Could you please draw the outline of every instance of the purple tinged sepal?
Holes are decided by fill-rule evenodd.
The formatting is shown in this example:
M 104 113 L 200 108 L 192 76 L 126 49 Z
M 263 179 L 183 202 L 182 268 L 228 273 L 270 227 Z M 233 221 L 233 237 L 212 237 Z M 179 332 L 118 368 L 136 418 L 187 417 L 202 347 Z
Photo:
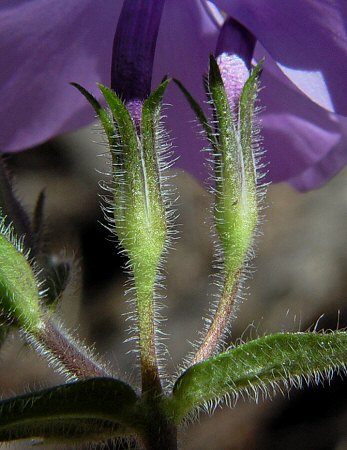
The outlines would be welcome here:
M 213 316 L 207 323 L 206 333 L 192 362 L 197 363 L 214 354 L 218 349 L 228 331 L 230 321 L 234 318 L 245 264 L 253 254 L 252 247 L 258 221 L 259 199 L 258 181 L 260 177 L 257 167 L 259 153 L 259 125 L 255 118 L 256 109 L 255 104 L 259 87 L 259 76 L 261 72 L 261 63 L 250 73 L 252 58 L 256 40 L 253 35 L 235 20 L 228 18 L 222 27 L 217 46 L 217 59 L 210 57 L 210 65 L 206 85 L 206 93 L 212 107 L 213 121 L 204 126 L 213 151 L 214 206 L 213 211 L 215 228 L 219 243 L 216 248 L 217 263 L 222 268 L 222 282 L 219 302 L 215 305 Z
M 216 232 L 219 242 L 216 251 L 216 255 L 223 274 L 223 285 L 220 302 L 216 307 L 205 337 L 192 361 L 196 364 L 213 354 L 227 331 L 230 320 L 233 317 L 244 265 L 250 255 L 258 219 L 259 199 L 259 181 L 261 177 L 257 167 L 260 153 L 258 133 L 259 125 L 256 119 L 256 100 L 259 87 L 259 76 L 261 72 L 261 62 L 250 74 L 247 63 L 238 55 L 223 53 L 216 59 L 211 55 L 209 71 L 205 84 L 207 96 L 212 110 L 213 120 L 208 120 L 200 106 L 179 81 L 175 80 L 194 111 L 210 143 L 212 150 L 212 171 L 214 203 L 213 212 Z
M 255 103 L 258 90 L 259 65 L 247 79 L 246 75 L 248 70 L 246 67 L 241 78 L 237 72 L 233 78 L 233 72 L 229 73 L 226 69 L 234 66 L 235 56 L 223 55 L 221 71 L 217 60 L 211 55 L 207 84 L 207 92 L 211 105 L 214 119 L 210 126 L 213 131 L 208 135 L 213 152 L 214 205 L 213 210 L 215 228 L 219 243 L 216 248 L 217 261 L 222 270 L 223 279 L 220 300 L 210 321 L 205 337 L 192 362 L 198 363 L 215 353 L 228 330 L 230 320 L 234 318 L 244 265 L 250 255 L 258 219 L 258 177 L 256 162 L 258 149 L 256 137 L 258 128 L 255 118 Z
M 143 104 L 143 100 L 137 99 L 131 99 L 126 102 L 125 105 L 133 121 L 137 131 L 137 133 L 140 133 L 141 127 L 141 123 Z
M 48 359 L 49 363 L 55 367 L 59 367 L 60 372 L 72 379 L 83 378 L 94 376 L 109 376 L 109 372 L 94 360 L 93 355 L 85 346 L 81 346 L 59 326 L 54 323 L 49 310 L 46 297 L 49 293 L 47 287 L 47 283 L 43 276 L 44 271 L 31 256 L 30 252 L 24 244 L 24 238 L 17 238 L 12 224 L 8 222 L 7 217 L 0 215 L 0 344 L 6 336 L 9 326 L 13 326 L 19 329 L 24 339 L 43 357 Z
M 16 235 L 20 236 L 24 236 L 24 240 L 23 244 L 28 251 L 30 248 L 31 254 L 36 254 L 38 249 L 38 243 L 31 223 L 28 215 L 23 206 L 16 196 L 12 178 L 10 171 L 7 166 L 4 156 L 0 154 L 0 208 L 2 212 L 2 215 L 10 219 Z
M 122 245 L 131 260 L 134 268 L 138 266 L 138 249 L 144 247 L 140 253 L 153 251 L 159 258 L 166 236 L 166 222 L 163 196 L 161 191 L 162 187 L 161 172 L 165 165 L 161 159 L 163 150 L 167 150 L 166 143 L 161 141 L 163 132 L 160 122 L 161 118 L 160 113 L 162 97 L 170 80 L 166 80 L 140 105 L 135 102 L 128 103 L 128 107 L 122 102 L 115 92 L 103 85 L 98 85 L 111 111 L 107 111 L 83 88 L 74 84 L 91 104 L 98 115 L 104 128 L 108 141 L 112 158 L 112 189 L 113 195 L 112 208 L 115 231 Z M 155 245 L 156 237 L 160 242 Z M 131 114 L 128 109 L 134 107 Z
M 222 71 L 216 60 L 211 56 L 208 82 L 211 101 L 215 118 L 215 137 L 212 145 L 214 154 L 215 206 L 214 210 L 216 229 L 221 244 L 225 271 L 236 274 L 240 272 L 248 251 L 251 245 L 255 228 L 258 220 L 257 181 L 256 157 L 258 152 L 258 146 L 256 136 L 258 132 L 258 126 L 255 120 L 255 102 L 258 89 L 259 66 L 250 77 L 246 77 L 247 69 L 243 66 L 244 71 L 241 76 L 236 72 L 234 78 L 232 73 L 227 72 L 226 67 L 234 67 L 236 56 L 223 55 Z M 242 65 L 241 60 L 237 60 L 237 66 Z

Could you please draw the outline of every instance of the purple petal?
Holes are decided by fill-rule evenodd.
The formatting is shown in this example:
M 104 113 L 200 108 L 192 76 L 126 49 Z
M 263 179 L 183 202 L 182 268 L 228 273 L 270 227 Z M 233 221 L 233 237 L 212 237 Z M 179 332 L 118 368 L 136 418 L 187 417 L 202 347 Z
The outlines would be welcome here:
M 229 17 L 225 21 L 220 31 L 215 52 L 217 56 L 227 52 L 230 55 L 237 55 L 243 60 L 247 68 L 251 70 L 251 64 L 256 43 L 256 39 L 253 34 L 248 31 L 245 27 L 235 20 Z
M 113 54 L 111 76 L 111 87 L 123 100 L 144 99 L 151 93 L 151 85 L 153 64 L 159 25 L 165 0 L 124 0 L 123 6 L 118 23 L 114 39 L 113 48 Z
M 205 99 L 203 88 L 202 75 L 207 72 L 209 54 L 214 52 L 218 37 L 219 29 L 210 19 L 200 1 L 174 0 L 167 0 L 165 4 L 158 38 L 156 55 L 154 63 L 153 86 L 157 85 L 165 75 L 179 79 L 201 104 Z M 199 130 L 195 117 L 186 100 L 176 86 L 171 82 L 164 97 L 164 102 L 173 105 L 166 109 L 167 119 L 167 127 L 174 139 L 175 154 L 180 157 L 176 165 L 188 171 L 202 181 L 207 175 L 207 170 L 203 163 L 205 158 L 204 154 L 200 151 L 204 143 L 197 135 Z
M 17 151 L 40 143 L 54 136 L 78 128 L 93 121 L 93 113 L 84 98 L 67 83 L 76 81 L 97 95 L 96 82 L 110 84 L 110 75 L 112 44 L 122 1 L 105 0 L 101 3 L 94 0 L 37 0 L 33 1 L 21 0 L 2 0 L 0 7 L 0 34 L 1 58 L 0 81 L 0 120 L 1 124 L 0 141 L 0 151 Z
M 320 187 L 326 183 L 326 181 L 330 179 L 338 173 L 347 163 L 347 120 L 343 117 L 340 118 L 343 126 L 344 134 L 339 143 L 334 146 L 323 158 L 313 165 L 297 176 L 288 180 L 291 185 L 300 191 L 306 191 L 311 189 Z
M 312 100 L 324 108 L 342 115 L 347 115 L 347 103 L 343 94 L 347 88 L 347 1 L 317 0 L 292 0 L 288 1 L 268 0 L 213 0 L 215 4 L 246 26 L 257 38 L 291 81 Z
M 265 112 L 260 115 L 263 125 L 264 147 L 266 151 L 265 158 L 269 162 L 267 179 L 276 182 L 284 181 L 297 176 L 324 158 L 328 158 L 329 153 L 341 139 L 342 128 L 339 117 L 321 108 L 312 102 L 293 86 L 267 55 L 262 78 L 262 84 L 263 88 L 260 95 L 260 105 L 265 107 Z M 264 55 L 265 51 L 258 46 L 255 53 Z
M 217 62 L 223 82 L 231 111 L 234 113 L 238 110 L 241 94 L 246 82 L 250 75 L 250 73 L 243 59 L 235 54 L 223 53 L 217 57 Z

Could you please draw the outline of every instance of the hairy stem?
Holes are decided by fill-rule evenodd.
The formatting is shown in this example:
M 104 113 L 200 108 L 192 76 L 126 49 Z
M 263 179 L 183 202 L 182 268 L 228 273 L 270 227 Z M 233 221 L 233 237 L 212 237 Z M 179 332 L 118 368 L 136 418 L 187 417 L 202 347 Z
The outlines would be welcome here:
M 146 450 L 177 450 L 177 428 L 173 425 L 160 423 L 160 425 L 156 423 L 152 430 L 149 431 L 147 438 L 144 443 Z
M 215 312 L 210 326 L 202 343 L 195 355 L 192 363 L 196 364 L 206 359 L 214 354 L 227 329 L 227 327 L 235 307 L 235 303 L 239 286 L 240 271 L 234 273 L 230 273 L 226 275 L 224 286 L 221 299 Z
M 162 404 L 163 395 L 153 396 L 149 392 L 149 395 L 145 393 L 142 398 L 146 420 L 141 435 L 141 439 L 145 449 L 148 450 L 177 450 L 177 428 L 170 415 L 163 408 L 163 402 Z
M 136 283 L 138 323 L 141 370 L 142 392 L 147 392 L 160 393 L 162 392 L 157 361 L 155 339 L 154 310 L 154 282 L 155 276 L 151 276 L 147 273 L 145 277 L 145 283 L 141 283 L 144 274 L 134 274 L 134 278 L 138 281 Z M 153 279 L 152 283 L 148 282 L 149 279 Z
M 97 377 L 110 377 L 112 376 L 102 365 L 95 361 L 87 347 L 80 345 L 49 318 L 47 316 L 44 320 L 44 327 L 34 336 L 30 336 L 28 339 L 38 350 L 42 356 L 47 358 L 50 364 L 66 375 L 71 379 L 81 379 Z

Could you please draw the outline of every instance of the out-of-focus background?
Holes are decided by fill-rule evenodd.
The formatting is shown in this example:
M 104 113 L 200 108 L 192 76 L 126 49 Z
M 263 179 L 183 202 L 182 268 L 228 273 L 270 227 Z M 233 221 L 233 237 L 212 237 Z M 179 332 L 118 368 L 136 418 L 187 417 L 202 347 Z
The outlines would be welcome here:
M 47 196 L 46 215 L 46 234 L 52 250 L 59 255 L 71 255 L 75 261 L 75 273 L 62 302 L 59 313 L 66 325 L 88 343 L 94 343 L 98 353 L 111 362 L 115 370 L 126 380 L 137 380 L 135 356 L 129 352 L 131 345 L 122 343 L 128 336 L 125 315 L 130 307 L 124 295 L 125 278 L 121 270 L 125 260 L 117 255 L 114 239 L 100 223 L 105 223 L 99 205 L 102 192 L 97 182 L 105 177 L 105 158 L 97 156 L 107 150 L 94 142 L 100 140 L 93 129 L 86 129 L 57 139 L 43 146 L 9 157 L 7 162 L 15 177 L 17 194 L 31 213 L 40 190 L 44 188 Z M 297 193 L 286 184 L 270 186 L 263 211 L 262 236 L 258 239 L 257 256 L 253 262 L 254 273 L 246 288 L 245 300 L 239 309 L 238 318 L 232 326 L 231 340 L 235 341 L 242 336 L 246 340 L 269 332 L 306 330 L 310 327 L 333 329 L 347 326 L 346 292 L 347 287 L 347 169 L 321 189 L 303 194 Z M 347 450 L 347 427 L 346 388 L 341 377 L 336 377 L 325 389 L 313 387 L 300 391 L 291 390 L 289 398 L 278 395 L 272 399 L 260 400 L 258 406 L 252 401 L 240 399 L 233 409 L 218 409 L 213 417 L 202 415 L 199 422 L 180 434 L 182 448 L 189 450 L 265 450 L 269 449 L 324 450 Z M 188 175 L 180 172 L 173 181 L 179 195 L 177 203 L 179 237 L 168 257 L 165 307 L 161 312 L 167 319 L 162 325 L 169 338 L 166 343 L 170 355 L 167 364 L 168 374 L 174 373 L 184 357 L 192 348 L 190 342 L 196 338 L 215 288 L 211 283 L 213 256 L 209 214 L 210 197 L 202 187 Z M 13 334 L 8 339 L 0 354 L 0 388 L 2 397 L 64 382 Z M 26 443 L 8 448 L 29 448 L 31 444 Z

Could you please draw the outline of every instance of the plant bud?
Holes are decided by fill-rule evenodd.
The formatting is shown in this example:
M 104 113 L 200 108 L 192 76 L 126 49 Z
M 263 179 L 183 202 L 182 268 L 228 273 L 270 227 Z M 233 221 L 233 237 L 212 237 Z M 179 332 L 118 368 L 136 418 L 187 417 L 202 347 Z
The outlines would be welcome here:
M 237 56 L 224 54 L 216 60 L 211 56 L 208 82 L 210 95 L 216 122 L 215 138 L 213 143 L 215 166 L 215 204 L 214 213 L 217 233 L 221 243 L 227 273 L 236 273 L 241 269 L 248 250 L 252 243 L 253 235 L 258 219 L 257 190 L 257 181 L 254 151 L 254 136 L 255 132 L 254 117 L 254 104 L 258 87 L 258 76 L 260 68 L 256 68 L 248 78 L 248 69 Z M 235 67 L 239 70 L 233 71 L 227 70 Z

